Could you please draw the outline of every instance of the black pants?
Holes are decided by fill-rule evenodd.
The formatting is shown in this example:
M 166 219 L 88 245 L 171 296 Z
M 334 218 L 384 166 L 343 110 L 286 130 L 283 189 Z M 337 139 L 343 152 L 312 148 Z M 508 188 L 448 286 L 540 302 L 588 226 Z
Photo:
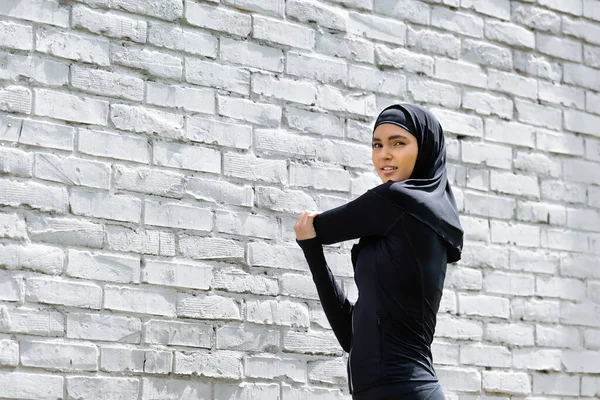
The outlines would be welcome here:
M 367 389 L 358 393 L 354 393 L 352 399 L 355 400 L 446 400 L 439 382 L 419 383 L 410 382 L 410 383 L 403 382 L 399 383 L 382 385 Z

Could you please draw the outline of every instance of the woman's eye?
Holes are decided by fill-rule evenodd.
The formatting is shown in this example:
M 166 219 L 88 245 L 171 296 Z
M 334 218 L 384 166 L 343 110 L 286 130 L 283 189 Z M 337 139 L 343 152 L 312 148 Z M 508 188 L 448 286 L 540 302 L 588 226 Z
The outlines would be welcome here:
M 402 142 L 395 142 L 394 145 L 399 145 L 397 144 L 404 145 L 404 143 Z
M 376 143 L 374 144 L 372 144 L 372 148 L 375 148 L 381 145 Z

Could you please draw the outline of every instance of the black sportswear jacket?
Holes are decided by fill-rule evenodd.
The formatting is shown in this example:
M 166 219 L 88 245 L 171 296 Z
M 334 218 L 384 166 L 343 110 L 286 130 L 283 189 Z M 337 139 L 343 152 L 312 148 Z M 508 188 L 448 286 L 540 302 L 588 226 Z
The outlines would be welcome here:
M 435 231 L 402 209 L 390 199 L 389 184 L 381 184 L 351 202 L 320 214 L 314 220 L 316 238 L 296 241 L 303 250 L 327 318 L 342 348 L 349 353 L 348 368 L 350 393 L 356 393 L 380 384 L 417 381 L 426 382 L 437 381 L 432 359 L 431 348 L 447 265 L 447 244 Z M 321 245 L 361 238 L 351 249 L 354 277 L 359 293 L 357 302 L 353 305 L 346 297 L 327 264 Z

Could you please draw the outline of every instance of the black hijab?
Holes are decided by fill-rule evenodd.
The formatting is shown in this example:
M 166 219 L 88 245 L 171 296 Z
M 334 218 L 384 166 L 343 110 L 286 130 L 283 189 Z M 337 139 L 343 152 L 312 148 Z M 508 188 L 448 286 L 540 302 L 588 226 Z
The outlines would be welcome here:
M 381 124 L 390 123 L 401 127 L 411 133 L 418 141 L 418 154 L 414 169 L 410 177 L 402 181 L 390 181 L 389 191 L 391 200 L 407 212 L 436 231 L 447 243 L 447 262 L 455 262 L 460 260 L 463 243 L 463 231 L 459 220 L 457 208 L 453 193 L 447 178 L 446 165 L 446 154 L 443 130 L 440 124 L 433 114 L 421 106 L 410 104 L 395 104 L 384 109 L 379 115 L 375 123 L 373 131 Z

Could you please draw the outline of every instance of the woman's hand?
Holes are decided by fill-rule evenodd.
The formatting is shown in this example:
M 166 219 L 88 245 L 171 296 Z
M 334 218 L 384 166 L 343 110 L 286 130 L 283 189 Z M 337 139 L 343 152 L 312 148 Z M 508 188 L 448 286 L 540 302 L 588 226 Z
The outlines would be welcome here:
M 296 236 L 297 240 L 301 240 L 310 239 L 316 237 L 316 232 L 314 228 L 313 221 L 315 217 L 320 214 L 317 212 L 307 211 L 303 211 L 299 216 L 294 226 L 294 231 L 296 232 Z

